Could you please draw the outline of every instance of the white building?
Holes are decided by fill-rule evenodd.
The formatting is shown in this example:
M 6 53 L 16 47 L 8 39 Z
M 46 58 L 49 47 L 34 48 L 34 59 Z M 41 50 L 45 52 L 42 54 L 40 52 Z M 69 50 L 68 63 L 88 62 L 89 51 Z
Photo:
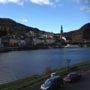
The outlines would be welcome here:
M 44 40 L 39 38 L 33 38 L 33 44 L 35 45 L 39 44 L 44 43 Z

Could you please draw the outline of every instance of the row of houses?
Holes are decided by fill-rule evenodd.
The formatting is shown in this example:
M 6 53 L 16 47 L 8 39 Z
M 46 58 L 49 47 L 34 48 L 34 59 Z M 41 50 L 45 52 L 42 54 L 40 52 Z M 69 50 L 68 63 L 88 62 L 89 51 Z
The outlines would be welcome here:
M 0 37 L 0 47 L 10 47 L 8 46 L 13 47 L 19 47 L 30 46 L 34 45 L 33 46 L 40 44 L 46 45 L 50 45 L 56 43 L 56 39 L 53 37 L 28 37 L 23 39 L 17 38 L 10 38 L 6 36 L 2 36 L 4 37 Z M 59 42 L 59 41 L 58 40 L 58 42 Z
M 11 47 L 24 46 L 25 44 L 25 40 L 15 39 L 16 38 L 12 39 L 14 38 L 9 38 L 6 36 L 2 37 L 0 37 L 0 46 L 3 47 Z
M 24 34 L 25 35 L 21 35 L 18 37 L 15 35 L 11 35 L 1 36 L 0 39 L 0 47 L 22 47 L 29 46 L 27 47 L 33 46 L 40 45 L 38 44 L 48 45 L 52 45 L 56 44 L 61 45 L 62 42 L 66 43 L 64 42 L 66 42 L 66 38 L 64 37 L 62 31 L 62 27 L 61 30 L 61 34 L 59 36 L 55 37 L 56 36 L 52 33 L 47 33 L 41 34 L 38 38 L 36 34 L 37 33 L 35 33 L 32 31 L 30 31 Z

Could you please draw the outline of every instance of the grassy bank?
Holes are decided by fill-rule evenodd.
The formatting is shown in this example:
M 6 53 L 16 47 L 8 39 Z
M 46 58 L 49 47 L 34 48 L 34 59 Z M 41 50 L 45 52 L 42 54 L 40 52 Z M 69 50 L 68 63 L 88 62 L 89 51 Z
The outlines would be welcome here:
M 38 84 L 40 84 L 46 79 L 51 76 L 50 75 L 51 72 L 46 73 L 48 74 L 40 75 L 35 75 L 24 79 L 15 81 L 13 82 L 0 85 L 0 90 L 39 90 L 37 88 Z M 66 69 L 68 68 L 62 68 L 54 71 L 60 75 L 63 75 L 69 72 L 69 71 L 78 70 L 83 67 L 90 66 L 90 61 L 85 61 L 87 62 L 84 62 L 70 66 L 69 70 Z M 27 88 L 29 89 L 26 89 Z

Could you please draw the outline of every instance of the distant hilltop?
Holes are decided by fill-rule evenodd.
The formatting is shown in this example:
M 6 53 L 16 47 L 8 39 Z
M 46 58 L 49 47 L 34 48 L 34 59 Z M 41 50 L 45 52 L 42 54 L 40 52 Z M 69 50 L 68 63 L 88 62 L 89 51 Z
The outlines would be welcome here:
M 37 28 L 27 26 L 19 23 L 11 19 L 7 18 L 0 18 L 0 36 L 6 35 L 7 33 L 12 34 L 18 35 L 16 36 L 18 37 L 23 34 L 30 31 L 33 31 L 38 38 L 41 34 L 47 33 L 51 33 L 49 32 L 45 32 L 44 30 L 40 30 Z M 86 23 L 88 24 L 83 25 L 80 29 L 72 31 L 65 33 L 64 32 L 65 37 L 71 41 L 73 43 L 81 42 L 85 41 L 87 41 L 85 42 L 90 41 L 90 23 Z M 56 35 L 55 33 L 54 35 Z
M 70 38 L 72 43 L 76 43 L 81 42 L 79 43 L 88 42 L 86 41 L 90 42 L 90 23 L 86 23 L 85 25 L 81 26 L 81 28 L 77 30 L 71 31 L 67 33 L 64 34 Z
M 8 31 L 10 34 L 16 34 L 20 35 L 30 31 L 34 31 L 36 34 L 43 33 L 46 31 L 42 31 L 37 28 L 27 26 L 17 22 L 11 19 L 7 18 L 0 18 L 0 35 L 3 35 L 7 34 Z M 4 31 L 4 32 L 3 33 L 3 31 Z
M 7 18 L 0 18 L 0 25 L 6 25 L 15 24 L 16 22 L 14 20 Z

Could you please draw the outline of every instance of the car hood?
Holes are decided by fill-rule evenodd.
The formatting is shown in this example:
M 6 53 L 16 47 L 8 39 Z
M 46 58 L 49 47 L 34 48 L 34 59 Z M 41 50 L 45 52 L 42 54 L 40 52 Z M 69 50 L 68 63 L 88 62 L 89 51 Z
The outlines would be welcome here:
M 72 79 L 68 77 L 64 77 L 64 80 L 66 80 L 70 81 Z
M 41 89 L 46 90 L 51 86 L 44 84 L 42 84 L 41 87 Z

